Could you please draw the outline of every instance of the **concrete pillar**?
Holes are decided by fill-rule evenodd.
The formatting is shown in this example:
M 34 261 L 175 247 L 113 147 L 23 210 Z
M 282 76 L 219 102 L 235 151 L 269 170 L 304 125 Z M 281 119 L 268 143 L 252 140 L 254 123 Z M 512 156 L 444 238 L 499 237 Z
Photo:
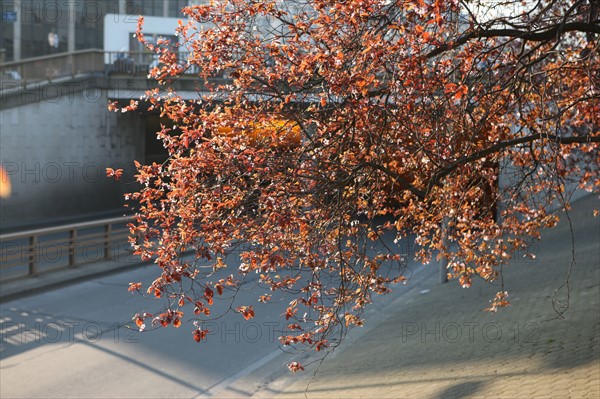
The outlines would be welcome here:
M 126 0 L 119 0 L 119 14 L 126 14 Z
M 74 52 L 76 47 L 75 44 L 75 30 L 76 18 L 75 1 L 71 0 L 68 3 L 68 36 L 67 43 L 68 47 L 67 51 L 70 53 Z
M 446 283 L 448 280 L 447 274 L 448 272 L 447 268 L 448 264 L 448 261 L 446 257 L 442 257 L 440 260 L 440 272 L 439 279 L 440 283 Z M 449 217 L 444 217 L 442 221 L 442 238 L 443 246 L 446 250 L 449 247 L 448 232 Z
M 169 3 L 168 5 L 169 0 L 163 0 L 163 17 L 169 17 Z
M 16 20 L 13 26 L 13 61 L 19 61 L 21 58 L 21 44 L 22 40 L 21 35 L 21 26 L 23 13 L 22 12 L 22 0 L 15 0 L 15 10 L 17 13 Z

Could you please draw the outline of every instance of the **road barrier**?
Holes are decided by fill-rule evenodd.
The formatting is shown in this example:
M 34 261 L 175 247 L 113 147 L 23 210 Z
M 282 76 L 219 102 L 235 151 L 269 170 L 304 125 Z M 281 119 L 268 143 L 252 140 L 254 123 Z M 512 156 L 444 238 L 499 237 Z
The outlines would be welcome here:
M 29 277 L 34 277 L 40 274 L 77 267 L 86 264 L 102 261 L 121 261 L 128 257 L 132 259 L 132 250 L 128 240 L 130 234 L 127 225 L 130 219 L 125 217 L 112 218 L 25 231 L 0 235 L 0 281 L 4 282 L 10 280 Z
M 0 63 L 0 75 L 5 89 L 15 86 L 20 86 L 24 87 L 29 84 L 43 82 L 60 82 L 81 76 L 94 75 L 137 75 L 145 77 L 153 68 L 162 66 L 159 61 L 158 54 L 147 51 L 127 51 L 123 52 L 107 51 L 96 49 L 88 49 L 31 58 L 4 63 Z M 199 74 L 197 66 L 186 64 L 191 53 L 182 51 L 177 53 L 181 66 L 181 74 L 192 76 Z M 213 79 L 225 79 L 223 73 L 218 76 L 214 76 Z

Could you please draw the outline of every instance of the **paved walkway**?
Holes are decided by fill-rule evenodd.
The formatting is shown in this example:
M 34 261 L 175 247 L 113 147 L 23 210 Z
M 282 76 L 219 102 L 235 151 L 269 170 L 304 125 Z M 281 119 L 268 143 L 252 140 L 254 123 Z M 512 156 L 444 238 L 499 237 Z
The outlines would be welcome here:
M 576 244 L 576 263 L 570 275 L 569 307 L 562 320 L 552 308 L 553 293 L 565 280 L 570 261 L 570 238 L 566 222 L 543 234 L 543 240 L 536 249 L 536 262 L 517 260 L 505 269 L 505 284 L 510 293 L 511 307 L 494 314 L 482 311 L 497 289 L 479 282 L 469 289 L 461 289 L 455 281 L 442 285 L 436 284 L 431 276 L 430 289 L 383 311 L 388 313 L 377 325 L 340 351 L 327 358 L 309 384 L 314 368 L 307 368 L 303 375 L 285 376 L 265 385 L 254 397 L 301 398 L 529 398 L 600 398 L 600 272 L 600 219 L 592 217 L 592 208 L 600 205 L 597 197 L 590 196 L 574 204 L 573 216 Z M 567 293 L 566 287 L 558 291 L 555 299 L 566 301 Z

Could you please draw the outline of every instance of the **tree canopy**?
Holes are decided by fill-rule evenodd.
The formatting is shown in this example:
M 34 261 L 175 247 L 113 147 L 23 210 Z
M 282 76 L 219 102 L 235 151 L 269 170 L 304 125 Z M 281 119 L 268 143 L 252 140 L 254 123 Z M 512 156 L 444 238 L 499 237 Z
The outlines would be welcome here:
M 325 349 L 332 330 L 363 324 L 363 310 L 375 296 L 406 280 L 405 264 L 398 240 L 410 236 L 418 246 L 416 258 L 426 264 L 433 258 L 448 260 L 448 275 L 467 288 L 477 278 L 487 282 L 498 280 L 500 269 L 517 253 L 528 256 L 528 243 L 540 238 L 540 229 L 557 224 L 556 207 L 567 207 L 573 188 L 599 191 L 600 66 L 598 1 L 354 0 L 337 1 L 309 0 L 288 1 L 216 0 L 184 8 L 188 21 L 180 22 L 178 52 L 160 40 L 148 48 L 160 55 L 160 63 L 150 74 L 159 84 L 145 99 L 169 121 L 157 134 L 171 155 L 164 164 L 139 165 L 140 190 L 129 195 L 137 211 L 131 239 L 137 253 L 160 267 L 160 273 L 149 288 L 132 283 L 132 289 L 167 298 L 168 308 L 160 315 L 137 314 L 135 320 L 142 329 L 148 323 L 178 326 L 184 314 L 195 313 L 194 339 L 207 335 L 202 325 L 216 296 L 235 293 L 243 280 L 257 273 L 257 300 L 268 301 L 272 292 L 283 291 L 291 296 L 283 315 L 289 324 L 281 343 Z M 184 99 L 171 89 L 171 83 L 193 69 L 200 87 L 197 100 Z M 499 291 L 488 309 L 493 311 L 508 304 L 507 289 L 499 282 Z M 254 316 L 255 303 L 232 308 L 247 319 Z M 213 272 L 226 267 L 233 268 L 228 278 L 215 279 Z M 240 251 L 240 264 L 225 263 L 231 251 Z M 145 43 L 141 17 L 137 37 Z M 121 111 L 134 110 L 138 104 L 134 101 Z M 180 256 L 193 250 L 194 261 Z

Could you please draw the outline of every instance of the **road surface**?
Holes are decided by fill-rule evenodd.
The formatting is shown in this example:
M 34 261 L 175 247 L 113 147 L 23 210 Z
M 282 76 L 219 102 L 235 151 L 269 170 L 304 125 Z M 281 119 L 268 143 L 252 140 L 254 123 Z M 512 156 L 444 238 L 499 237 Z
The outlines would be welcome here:
M 215 396 L 259 368 L 264 379 L 287 373 L 286 364 L 296 359 L 298 355 L 284 353 L 279 346 L 278 338 L 286 320 L 281 316 L 291 300 L 275 296 L 272 301 L 263 306 L 255 301 L 261 292 L 253 290 L 251 283 L 237 295 L 236 304 L 255 304 L 256 317 L 249 321 L 232 312 L 209 324 L 211 334 L 206 342 L 196 343 L 192 338 L 193 325 L 184 323 L 180 328 L 161 328 L 140 333 L 132 326 L 131 317 L 138 312 L 159 312 L 164 306 L 163 301 L 145 298 L 127 291 L 128 283 L 142 281 L 146 285 L 159 274 L 155 266 L 141 266 L 135 270 L 115 274 L 0 304 L 1 325 L 0 370 L 2 380 L 0 398 L 76 397 L 81 398 L 120 397 L 162 397 L 195 398 Z M 368 309 L 366 330 L 375 326 L 385 313 L 382 309 L 407 296 L 428 291 L 422 284 L 432 284 L 438 271 L 436 265 L 422 266 L 411 263 L 412 276 L 409 284 L 397 287 L 392 294 L 381 297 Z M 254 380 L 240 396 L 250 396 L 262 383 Z M 357 331 L 352 333 L 356 337 L 364 331 Z

